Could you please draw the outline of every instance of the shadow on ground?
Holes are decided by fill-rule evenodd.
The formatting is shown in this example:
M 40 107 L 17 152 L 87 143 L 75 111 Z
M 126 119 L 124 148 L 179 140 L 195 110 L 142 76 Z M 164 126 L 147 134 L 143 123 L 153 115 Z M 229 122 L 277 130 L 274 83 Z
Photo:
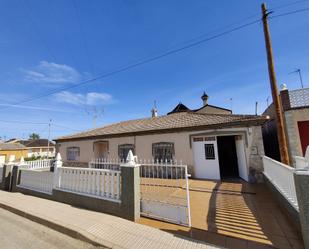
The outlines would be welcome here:
M 264 184 L 251 184 L 241 181 L 218 181 L 190 180 L 190 198 L 191 208 L 192 228 L 183 227 L 178 225 L 168 223 L 144 218 L 141 218 L 140 223 L 156 227 L 168 232 L 204 241 L 208 243 L 233 249 L 255 249 L 260 248 L 303 249 L 303 245 L 300 233 L 296 229 L 294 225 L 285 214 L 279 205 L 274 199 Z

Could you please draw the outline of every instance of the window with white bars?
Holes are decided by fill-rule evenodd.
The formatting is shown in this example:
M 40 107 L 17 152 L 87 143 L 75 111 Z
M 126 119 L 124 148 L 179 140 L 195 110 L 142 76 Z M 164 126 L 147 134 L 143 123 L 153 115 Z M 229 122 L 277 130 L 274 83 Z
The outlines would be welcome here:
M 70 161 L 78 161 L 80 156 L 80 148 L 78 147 L 68 147 L 67 150 L 67 160 Z
M 153 157 L 155 161 L 167 161 L 169 162 L 173 160 L 173 157 L 175 153 L 174 148 L 174 143 L 166 142 L 159 142 L 161 143 L 156 143 L 152 144 L 152 151 Z
M 205 146 L 205 158 L 208 160 L 213 160 L 215 159 L 215 155 L 214 144 L 207 144 L 203 145 Z
M 118 146 L 118 155 L 120 159 L 121 160 L 125 161 L 127 157 L 130 150 L 135 154 L 134 148 L 134 144 L 122 144 Z

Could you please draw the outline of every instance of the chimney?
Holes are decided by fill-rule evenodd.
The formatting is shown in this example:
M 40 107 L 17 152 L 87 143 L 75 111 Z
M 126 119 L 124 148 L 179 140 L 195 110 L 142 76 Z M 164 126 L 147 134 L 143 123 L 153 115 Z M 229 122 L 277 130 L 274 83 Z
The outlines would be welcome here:
M 291 109 L 291 105 L 290 101 L 289 92 L 286 84 L 283 84 L 281 85 L 280 96 L 283 109 L 283 111 L 287 111 L 287 110 Z
M 203 106 L 209 105 L 208 104 L 208 96 L 205 92 L 204 90 L 203 96 L 202 94 L 201 98 L 203 102 Z
M 154 106 L 151 111 L 152 114 L 152 118 L 157 117 L 158 117 L 158 111 L 156 107 L 156 101 L 154 101 Z

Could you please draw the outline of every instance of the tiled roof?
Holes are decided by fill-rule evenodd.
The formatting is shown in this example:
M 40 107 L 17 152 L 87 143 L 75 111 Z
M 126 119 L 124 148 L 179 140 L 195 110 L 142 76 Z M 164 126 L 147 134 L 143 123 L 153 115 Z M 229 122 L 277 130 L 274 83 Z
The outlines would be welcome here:
M 36 139 L 32 140 L 22 140 L 19 142 L 27 147 L 47 147 L 48 145 L 48 139 Z M 52 146 L 54 146 L 54 142 L 50 141 L 49 145 Z
M 13 143 L 15 144 L 7 143 L 0 143 L 0 150 L 15 150 L 28 149 L 25 146 L 19 143 Z
M 212 128 L 219 125 L 221 128 L 233 125 L 242 125 L 244 126 L 250 123 L 261 124 L 265 122 L 267 118 L 264 116 L 244 115 L 224 114 L 204 114 L 187 112 L 173 114 L 151 118 L 140 119 L 121 122 L 109 125 L 99 128 L 86 131 L 71 135 L 60 137 L 54 140 L 66 140 L 83 138 L 101 136 L 113 136 L 117 135 L 120 136 L 130 135 L 138 133 L 159 133 L 163 131 L 179 131 L 189 129 L 203 129 Z

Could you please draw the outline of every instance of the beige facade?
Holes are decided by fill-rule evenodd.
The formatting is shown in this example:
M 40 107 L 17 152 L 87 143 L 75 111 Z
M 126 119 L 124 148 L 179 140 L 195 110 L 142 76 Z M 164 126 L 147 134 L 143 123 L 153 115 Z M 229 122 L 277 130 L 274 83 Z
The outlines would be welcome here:
M 122 144 L 135 144 L 135 154 L 141 159 L 152 159 L 152 143 L 169 142 L 174 143 L 175 154 L 174 158 L 188 165 L 188 168 L 193 177 L 195 176 L 194 167 L 194 155 L 192 145 L 193 138 L 202 134 L 205 136 L 213 136 L 236 135 L 240 136 L 243 140 L 245 145 L 245 155 L 248 175 L 248 178 L 254 181 L 260 179 L 260 173 L 262 170 L 262 164 L 261 157 L 264 153 L 261 129 L 260 125 L 251 127 L 243 127 L 209 130 L 204 130 L 188 132 L 162 133 L 147 135 L 140 135 L 123 137 L 96 139 L 86 139 L 67 141 L 61 141 L 57 142 L 57 147 L 64 161 L 67 161 L 67 151 L 69 147 L 79 147 L 79 160 L 74 164 L 81 164 L 86 165 L 89 161 L 95 157 L 94 148 L 94 144 L 100 141 L 103 142 L 108 142 L 108 159 L 118 158 L 118 146 Z
M 293 161 L 294 163 L 294 156 L 303 156 L 303 154 L 301 144 L 299 131 L 298 126 L 298 122 L 303 121 L 308 121 L 309 119 L 309 108 L 305 108 L 301 109 L 293 109 L 285 111 L 286 131 L 287 129 L 289 147 L 289 151 Z

